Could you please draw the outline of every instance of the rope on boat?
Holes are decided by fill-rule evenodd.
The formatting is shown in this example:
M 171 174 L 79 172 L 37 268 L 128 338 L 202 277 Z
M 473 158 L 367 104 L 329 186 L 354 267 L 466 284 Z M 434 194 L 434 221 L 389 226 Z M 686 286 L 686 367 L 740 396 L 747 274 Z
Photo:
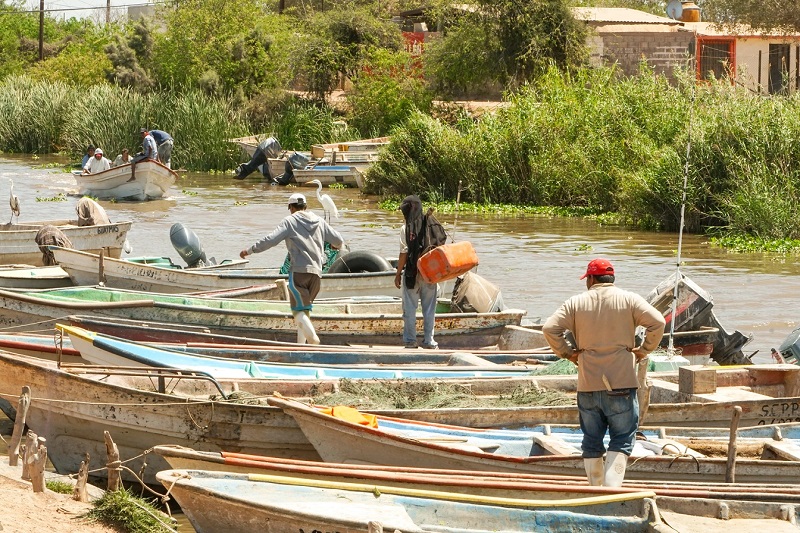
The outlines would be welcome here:
M 31 323 L 13 325 L 0 328 L 0 331 L 7 331 L 14 330 L 20 328 L 26 328 L 25 333 L 46 332 L 51 332 L 53 328 L 49 328 L 40 330 L 31 330 L 29 326 L 34 326 L 46 324 L 55 324 L 56 322 L 63 321 L 69 318 L 70 315 L 66 315 L 59 317 Z

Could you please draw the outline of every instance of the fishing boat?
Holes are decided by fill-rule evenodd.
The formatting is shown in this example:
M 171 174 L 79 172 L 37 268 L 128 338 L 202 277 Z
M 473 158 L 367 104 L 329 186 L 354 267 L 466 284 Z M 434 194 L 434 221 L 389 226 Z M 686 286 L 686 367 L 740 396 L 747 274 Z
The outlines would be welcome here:
M 248 475 L 216 472 L 172 470 L 158 473 L 157 478 L 174 496 L 196 530 L 202 532 L 221 531 L 262 532 L 266 523 L 271 531 L 336 531 L 342 533 L 369 532 L 382 530 L 409 533 L 443 531 L 478 532 L 528 532 L 536 530 L 555 532 L 593 531 L 638 532 L 658 531 L 663 524 L 653 501 L 653 492 L 624 493 L 572 498 L 570 490 L 546 493 L 549 499 L 517 499 L 459 494 L 435 490 L 408 489 L 378 485 L 309 480 L 293 477 L 259 474 Z
M 691 499 L 699 504 L 690 513 L 693 517 L 706 516 L 720 516 L 723 507 L 737 501 L 740 505 L 735 515 L 745 517 L 743 502 L 757 502 L 758 506 L 751 506 L 750 515 L 762 519 L 769 518 L 791 520 L 779 507 L 787 503 L 796 504 L 800 495 L 800 487 L 795 484 L 775 484 L 767 482 L 757 484 L 692 482 L 648 480 L 625 480 L 623 487 L 616 488 L 589 486 L 585 476 L 554 475 L 397 467 L 382 465 L 344 464 L 297 460 L 226 452 L 205 452 L 179 446 L 155 446 L 153 451 L 167 461 L 172 469 L 290 476 L 306 479 L 381 485 L 417 489 L 435 488 L 439 490 L 485 496 L 520 498 L 539 498 L 551 491 L 574 490 L 576 494 L 609 494 L 615 492 L 653 491 L 656 495 L 656 503 L 661 511 L 674 508 L 676 499 Z
M 530 374 L 530 368 L 525 366 L 499 365 L 479 367 L 469 366 L 429 365 L 413 364 L 392 366 L 359 364 L 315 365 L 299 363 L 274 363 L 208 356 L 171 350 L 125 340 L 85 330 L 80 328 L 58 324 L 56 328 L 69 336 L 72 346 L 80 352 L 83 358 L 93 364 L 104 366 L 127 366 L 180 369 L 202 372 L 215 378 L 242 378 L 309 380 L 330 379 L 433 379 L 500 378 Z
M 78 194 L 104 199 L 143 201 L 162 198 L 166 195 L 169 189 L 176 182 L 177 174 L 168 167 L 155 160 L 148 159 L 133 163 L 124 164 L 93 174 L 73 173 L 78 185 Z
M 296 341 L 296 325 L 287 301 L 239 300 L 183 295 L 173 295 L 99 287 L 71 287 L 60 289 L 30 290 L 0 290 L 0 325 L 20 326 L 88 311 L 96 315 L 179 324 L 202 326 L 213 332 L 277 340 Z M 319 337 L 327 344 L 399 344 L 403 322 L 400 299 L 376 301 L 352 299 L 315 302 L 312 318 Z M 512 309 L 490 313 L 436 313 L 437 340 L 443 347 L 496 345 L 498 337 L 507 325 L 519 325 L 525 311 Z M 418 315 L 418 330 L 422 329 L 422 316 Z
M 378 417 L 361 421 L 351 408 L 343 408 L 343 415 L 337 416 L 336 409 L 316 409 L 299 402 L 277 397 L 268 400 L 271 405 L 277 406 L 293 416 L 324 461 L 351 464 L 369 464 L 462 470 L 578 475 L 585 471 L 580 446 L 582 433 L 576 429 L 563 431 L 489 430 Z M 637 440 L 625 476 L 630 479 L 725 482 L 728 465 L 728 457 L 708 457 L 670 439 Z M 769 460 L 740 458 L 736 462 L 736 480 L 746 483 L 770 482 L 777 483 L 793 483 L 800 477 L 800 461 Z
M 12 288 L 35 289 L 65 287 L 73 284 L 67 273 L 59 266 L 4 265 L 0 266 L 0 288 Z
M 128 232 L 131 228 L 132 222 L 123 222 L 86 226 L 79 226 L 77 220 L 62 220 L 33 221 L 14 224 L 0 224 L 0 264 L 23 264 L 35 266 L 42 266 L 42 253 L 35 241 L 38 232 L 44 225 L 51 225 L 56 227 L 71 241 L 73 248 L 96 254 L 103 250 L 106 256 L 117 258 L 121 256 Z
M 297 169 L 293 170 L 293 178 L 296 183 L 300 185 L 305 185 L 314 180 L 318 180 L 323 186 L 329 186 L 333 184 L 339 184 L 351 187 L 357 187 L 359 188 L 363 186 L 363 172 L 355 166 L 351 165 L 340 164 L 332 165 L 319 164 L 317 165 L 310 165 L 303 169 Z
M 142 264 L 132 265 L 124 261 L 106 258 L 102 259 L 102 272 L 107 286 L 149 292 L 174 293 L 274 284 L 279 280 L 288 281 L 288 275 L 279 273 L 278 268 L 237 268 L 242 264 L 234 263 L 191 269 L 165 268 L 158 264 Z M 395 269 L 375 272 L 326 273 L 322 275 L 319 298 L 331 298 L 341 296 L 399 296 L 399 291 L 394 285 Z M 99 255 L 51 246 L 56 259 L 76 285 L 91 285 L 96 283 L 101 269 L 101 259 Z

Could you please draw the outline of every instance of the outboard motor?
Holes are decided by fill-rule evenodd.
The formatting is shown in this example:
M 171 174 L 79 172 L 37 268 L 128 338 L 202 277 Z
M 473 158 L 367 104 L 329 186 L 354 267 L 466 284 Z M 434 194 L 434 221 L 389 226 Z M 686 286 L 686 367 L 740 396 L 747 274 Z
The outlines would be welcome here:
M 170 230 L 170 241 L 175 249 L 187 264 L 189 268 L 204 266 L 208 264 L 206 256 L 198 237 L 194 232 L 180 223 L 174 223 Z
M 268 158 L 278 158 L 282 151 L 280 143 L 274 137 L 270 137 L 259 143 L 250 161 L 244 164 L 240 164 L 237 168 L 234 177 L 236 179 L 244 179 L 262 165 L 268 165 Z

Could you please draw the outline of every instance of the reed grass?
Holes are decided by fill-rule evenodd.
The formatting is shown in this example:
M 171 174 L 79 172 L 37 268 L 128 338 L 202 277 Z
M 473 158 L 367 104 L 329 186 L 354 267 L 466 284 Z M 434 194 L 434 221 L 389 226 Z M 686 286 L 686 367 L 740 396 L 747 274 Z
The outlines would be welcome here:
M 800 238 L 800 220 L 795 216 L 800 198 L 800 170 L 796 164 L 800 151 L 800 96 L 768 97 L 751 94 L 724 81 L 697 86 L 690 75 L 679 76 L 677 85 L 646 70 L 634 78 L 621 78 L 611 69 L 596 69 L 565 73 L 553 70 L 511 98 L 509 107 L 477 121 L 449 125 L 418 112 L 393 132 L 393 141 L 367 175 L 368 191 L 398 198 L 415 192 L 428 202 L 454 201 L 460 179 L 464 185 L 460 200 L 477 204 L 510 204 L 584 209 L 593 214 L 612 214 L 621 222 L 653 230 L 676 230 L 679 224 L 685 159 L 691 116 L 691 146 L 685 223 L 687 231 L 750 235 L 767 239 Z
M 103 523 L 116 528 L 119 532 L 134 533 L 149 533 L 170 532 L 174 531 L 172 524 L 173 519 L 158 509 L 149 501 L 134 495 L 127 489 L 106 492 L 103 497 L 94 502 L 94 508 L 86 515 L 90 520 Z
M 0 83 L 0 116 L 6 117 L 0 124 L 0 151 L 34 153 L 64 152 L 80 158 L 89 144 L 101 147 L 110 159 L 126 147 L 133 153 L 141 150 L 140 127 L 166 130 L 176 139 L 172 159 L 174 168 L 183 167 L 193 170 L 224 170 L 232 168 L 243 158 L 237 148 L 225 140 L 248 134 L 243 112 L 235 108 L 231 101 L 207 96 L 197 91 L 178 93 L 163 92 L 145 95 L 125 88 L 106 84 L 87 87 L 73 87 L 60 82 L 34 81 L 24 76 L 8 77 Z

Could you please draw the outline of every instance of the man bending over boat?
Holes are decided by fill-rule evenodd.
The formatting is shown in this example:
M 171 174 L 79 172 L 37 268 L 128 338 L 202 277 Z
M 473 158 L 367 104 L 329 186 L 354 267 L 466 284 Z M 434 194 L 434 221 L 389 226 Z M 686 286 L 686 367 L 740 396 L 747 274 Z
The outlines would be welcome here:
M 240 257 L 244 258 L 250 254 L 262 252 L 275 246 L 285 240 L 291 263 L 288 279 L 291 309 L 298 327 L 297 332 L 297 343 L 319 344 L 320 342 L 309 316 L 313 302 L 319 292 L 323 265 L 325 260 L 324 243 L 329 243 L 333 249 L 339 249 L 343 244 L 342 236 L 325 221 L 312 212 L 306 210 L 306 199 L 303 194 L 295 193 L 289 197 L 288 206 L 291 215 L 284 218 L 274 231 L 251 246 L 240 252 Z
M 622 486 L 628 457 L 632 452 L 639 421 L 639 408 L 637 400 L 638 382 L 636 364 L 648 364 L 647 355 L 658 346 L 663 335 L 665 320 L 659 311 L 638 295 L 615 287 L 614 267 L 607 259 L 593 259 L 581 279 L 586 279 L 587 292 L 569 298 L 543 325 L 543 334 L 555 354 L 578 365 L 578 405 L 580 424 L 583 433 L 582 454 L 589 483 L 596 486 Z M 645 335 L 641 345 L 635 346 L 637 326 L 645 328 Z M 571 331 L 575 339 L 575 348 L 569 345 L 564 337 L 566 331 Z M 607 429 L 610 437 L 607 455 L 603 440 Z

